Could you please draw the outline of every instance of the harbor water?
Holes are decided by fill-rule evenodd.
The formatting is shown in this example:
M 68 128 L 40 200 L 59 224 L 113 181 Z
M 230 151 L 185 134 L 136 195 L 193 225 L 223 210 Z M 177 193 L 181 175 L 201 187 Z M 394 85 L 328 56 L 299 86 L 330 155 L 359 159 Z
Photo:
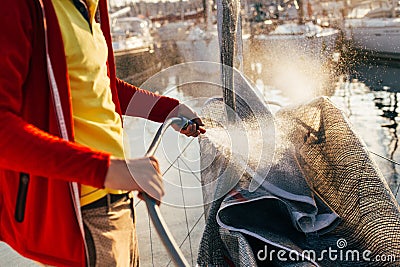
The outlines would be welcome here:
M 398 98 L 400 90 L 400 66 L 396 63 L 391 63 L 374 60 L 365 62 L 359 62 L 355 64 L 353 68 L 343 75 L 339 77 L 333 94 L 331 98 L 338 106 L 342 108 L 352 124 L 371 152 L 372 158 L 376 161 L 398 202 L 400 201 L 399 190 L 399 171 L 400 153 L 398 147 L 398 124 L 399 120 L 398 111 Z

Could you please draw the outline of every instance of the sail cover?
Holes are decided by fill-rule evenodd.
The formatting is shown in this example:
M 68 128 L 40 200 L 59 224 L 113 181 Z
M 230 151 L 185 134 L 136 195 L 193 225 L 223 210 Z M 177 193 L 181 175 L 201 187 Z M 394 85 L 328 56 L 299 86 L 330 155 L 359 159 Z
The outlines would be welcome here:
M 203 193 L 206 206 L 206 226 L 201 242 L 198 257 L 198 266 L 264 266 L 270 264 L 274 266 L 400 266 L 400 214 L 399 207 L 384 178 L 372 159 L 365 145 L 355 132 L 342 112 L 326 97 L 317 98 L 308 103 L 283 108 L 272 115 L 261 97 L 245 82 L 236 80 L 235 88 L 238 98 L 236 104 L 236 125 L 231 125 L 224 110 L 223 98 L 212 98 L 205 104 L 202 112 L 208 133 L 200 138 L 202 174 L 201 179 L 205 189 Z M 245 144 L 246 150 L 234 144 Z

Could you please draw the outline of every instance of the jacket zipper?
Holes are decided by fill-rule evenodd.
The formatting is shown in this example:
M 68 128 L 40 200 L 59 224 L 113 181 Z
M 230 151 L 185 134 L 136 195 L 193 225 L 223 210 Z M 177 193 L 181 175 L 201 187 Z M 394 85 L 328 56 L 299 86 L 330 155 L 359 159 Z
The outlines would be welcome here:
M 15 212 L 14 216 L 16 221 L 20 223 L 23 222 L 25 213 L 26 201 L 28 189 L 29 182 L 30 178 L 28 174 L 24 173 L 20 173 L 20 178 L 18 190 Z

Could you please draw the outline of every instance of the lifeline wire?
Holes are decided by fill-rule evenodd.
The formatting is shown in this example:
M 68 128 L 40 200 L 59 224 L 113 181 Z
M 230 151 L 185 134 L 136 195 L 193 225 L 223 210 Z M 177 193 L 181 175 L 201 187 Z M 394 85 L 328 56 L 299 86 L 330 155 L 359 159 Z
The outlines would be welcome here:
M 192 243 L 191 238 L 189 234 L 189 225 L 187 213 L 186 206 L 185 198 L 183 188 L 182 177 L 179 164 L 179 159 L 177 162 L 178 166 L 179 180 L 180 180 L 181 192 L 182 197 L 184 206 L 184 210 L 186 223 L 187 232 L 189 237 L 189 244 L 191 256 L 192 261 L 192 265 L 194 265 L 193 262 L 193 256 Z
M 195 141 L 194 137 L 184 148 L 181 152 L 177 157 L 169 166 L 162 174 L 163 177 L 175 163 L 182 155 L 193 141 L 194 139 Z M 141 203 L 142 199 L 138 199 L 140 200 L 135 204 L 135 208 L 136 207 Z M 186 163 L 185 165 L 187 166 Z M 194 174 L 193 171 L 192 173 Z M 196 177 L 198 180 L 197 176 Z
M 150 215 L 148 215 L 148 222 L 149 230 L 150 246 L 151 254 L 152 266 L 154 266 L 154 257 L 153 248 L 152 235 L 151 224 Z
M 163 173 L 162 176 L 164 176 L 164 175 L 174 164 L 182 155 L 193 141 L 194 140 L 196 139 L 194 138 L 192 138 L 192 139 L 184 148 L 178 156 L 170 165 Z
M 190 235 L 193 231 L 194 229 L 198 224 L 203 217 L 204 215 L 204 210 L 203 212 L 199 217 L 196 222 L 191 229 L 188 235 L 187 235 L 179 246 L 181 248 L 186 240 L 190 237 Z M 169 260 L 167 267 L 171 264 L 172 260 L 170 258 L 170 262 Z
M 179 161 L 178 161 L 189 146 L 195 139 L 193 137 L 183 149 L 177 157 L 170 165 L 162 174 L 163 177 L 177 161 L 178 163 L 178 169 L 181 187 L 183 200 L 184 204 L 185 217 L 186 221 L 186 225 L 188 233 L 179 247 L 181 247 L 188 237 L 189 238 L 190 250 L 192 263 L 193 265 L 193 253 L 192 244 L 191 240 L 190 235 L 204 214 L 204 213 L 201 215 L 193 227 L 189 231 L 189 225 L 187 215 L 185 199 L 183 193 L 183 188 L 181 174 L 179 166 Z M 148 217 L 149 221 L 148 220 L 149 227 L 150 247 L 152 260 L 152 264 L 154 267 L 154 252 L 152 240 L 152 232 L 151 228 L 150 217 Z M 199 180 L 197 176 L 195 174 L 190 168 L 183 160 L 182 162 L 187 166 L 185 167 L 189 168 L 192 174 L 195 175 L 196 179 Z M 142 200 L 141 199 L 136 203 L 135 207 L 139 205 L 139 204 Z M 171 258 L 167 266 L 172 262 Z
M 400 163 L 386 157 L 376 153 L 372 151 L 369 151 L 370 153 L 375 155 L 392 163 L 400 166 Z M 397 187 L 395 195 L 396 198 L 399 192 L 400 186 L 400 183 Z
M 386 157 L 376 153 L 372 151 L 369 151 L 370 153 L 375 155 L 379 157 L 388 161 L 397 165 L 400 165 L 400 163 Z

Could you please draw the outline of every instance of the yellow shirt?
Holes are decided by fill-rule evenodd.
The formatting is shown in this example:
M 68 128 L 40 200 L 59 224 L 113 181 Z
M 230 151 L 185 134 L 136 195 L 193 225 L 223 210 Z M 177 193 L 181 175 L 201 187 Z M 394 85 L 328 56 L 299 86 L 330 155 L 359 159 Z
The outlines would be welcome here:
M 121 120 L 119 114 L 115 110 L 115 106 L 112 100 L 112 94 L 110 88 L 110 81 L 107 75 L 107 45 L 99 24 L 94 20 L 95 12 L 98 0 L 87 0 L 88 9 L 91 23 L 91 27 L 75 6 L 72 0 L 53 0 L 54 6 L 60 26 L 64 45 L 71 90 L 73 115 L 76 142 L 90 147 L 110 153 L 115 156 L 120 157 L 124 157 L 123 146 L 123 133 Z M 108 193 L 121 193 L 121 191 L 113 191 L 106 189 L 99 189 L 88 186 L 82 186 L 81 193 L 81 206 L 86 205 L 104 196 Z

